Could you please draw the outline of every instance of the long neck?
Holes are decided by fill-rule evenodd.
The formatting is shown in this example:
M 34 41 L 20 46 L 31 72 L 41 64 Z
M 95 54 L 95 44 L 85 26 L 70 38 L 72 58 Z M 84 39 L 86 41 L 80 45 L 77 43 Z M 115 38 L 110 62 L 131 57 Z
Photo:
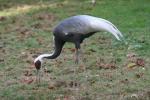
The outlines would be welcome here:
M 62 50 L 63 46 L 65 42 L 63 41 L 62 41 L 55 39 L 55 49 L 53 53 L 49 54 L 43 54 L 43 58 L 49 59 L 53 59 L 57 58 L 60 54 Z

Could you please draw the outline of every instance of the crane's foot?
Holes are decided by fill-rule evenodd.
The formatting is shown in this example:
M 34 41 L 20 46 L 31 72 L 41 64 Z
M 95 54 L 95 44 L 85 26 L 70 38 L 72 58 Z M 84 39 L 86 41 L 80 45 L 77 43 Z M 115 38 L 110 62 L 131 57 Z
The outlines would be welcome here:
M 75 64 L 79 64 L 79 59 L 77 58 L 75 58 Z

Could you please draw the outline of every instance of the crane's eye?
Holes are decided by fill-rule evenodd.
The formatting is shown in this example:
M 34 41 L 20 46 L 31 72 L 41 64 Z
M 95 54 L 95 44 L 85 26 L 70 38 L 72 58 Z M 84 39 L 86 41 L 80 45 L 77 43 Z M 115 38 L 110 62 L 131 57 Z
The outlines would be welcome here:
M 41 67 L 41 61 L 38 60 L 34 63 L 36 68 L 38 71 Z

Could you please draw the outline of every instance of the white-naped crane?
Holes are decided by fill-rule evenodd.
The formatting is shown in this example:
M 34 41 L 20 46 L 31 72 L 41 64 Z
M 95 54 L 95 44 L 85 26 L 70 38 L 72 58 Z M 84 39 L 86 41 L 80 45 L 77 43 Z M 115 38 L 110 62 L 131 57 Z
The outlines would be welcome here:
M 80 45 L 83 41 L 84 39 L 89 37 L 95 33 L 98 32 L 105 31 L 110 33 L 115 36 L 116 39 L 120 41 L 123 40 L 123 36 L 121 32 L 117 29 L 115 25 L 114 25 L 110 22 L 104 19 L 87 15 L 76 15 L 78 16 L 73 16 L 66 19 L 62 21 L 54 28 L 53 32 L 54 38 L 54 42 L 55 48 L 53 52 L 54 53 L 48 54 L 44 54 L 40 55 L 34 60 L 34 64 L 37 70 L 37 74 L 38 74 L 42 64 L 42 62 L 44 58 L 49 59 L 53 59 L 57 58 L 60 54 L 65 43 L 66 42 L 71 42 L 75 44 L 76 51 L 75 54 L 75 62 L 78 63 L 79 59 L 80 49 Z

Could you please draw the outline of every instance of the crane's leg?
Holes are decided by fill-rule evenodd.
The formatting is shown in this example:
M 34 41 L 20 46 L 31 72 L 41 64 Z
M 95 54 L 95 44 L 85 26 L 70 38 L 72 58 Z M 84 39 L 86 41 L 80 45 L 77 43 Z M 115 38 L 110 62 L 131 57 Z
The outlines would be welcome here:
M 80 48 L 80 43 L 79 42 L 75 42 L 75 64 L 78 64 L 79 62 Z M 76 75 L 76 67 L 74 67 L 74 78 L 75 78 L 73 82 L 73 88 L 76 88 L 77 87 L 76 80 L 77 76 Z
M 76 43 L 75 44 L 75 49 L 76 47 L 75 56 L 75 63 L 78 64 L 79 62 L 80 49 L 80 43 L 78 42 Z
M 40 80 L 40 71 L 41 70 L 37 69 L 36 78 L 36 82 L 39 86 Z
M 78 64 L 79 62 L 79 49 L 76 48 L 75 55 L 75 64 Z

